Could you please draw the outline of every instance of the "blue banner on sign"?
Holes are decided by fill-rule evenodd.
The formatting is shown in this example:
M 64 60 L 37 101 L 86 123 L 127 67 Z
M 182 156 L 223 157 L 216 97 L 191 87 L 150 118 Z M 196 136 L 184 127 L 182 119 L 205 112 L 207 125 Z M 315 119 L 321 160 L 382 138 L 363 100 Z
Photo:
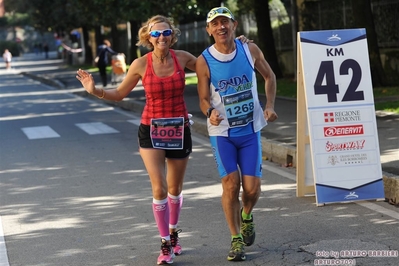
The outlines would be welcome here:
M 360 186 L 356 188 L 350 189 L 346 189 L 316 184 L 317 196 L 317 202 L 320 203 L 345 202 L 348 201 L 369 200 L 378 199 L 378 198 L 383 199 L 385 198 L 383 184 L 383 180 L 381 179 L 371 183 Z
M 320 31 L 304 32 L 300 32 L 301 42 L 308 43 L 321 44 L 331 46 L 336 46 L 356 41 L 363 39 L 366 39 L 366 33 L 365 29 L 349 29 L 347 30 L 334 30 Z

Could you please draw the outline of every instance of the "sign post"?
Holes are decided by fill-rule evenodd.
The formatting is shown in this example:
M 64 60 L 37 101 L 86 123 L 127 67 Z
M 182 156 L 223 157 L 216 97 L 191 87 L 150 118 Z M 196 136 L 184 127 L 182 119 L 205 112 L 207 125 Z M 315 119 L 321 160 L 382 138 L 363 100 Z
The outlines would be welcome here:
M 302 158 L 297 164 L 297 196 L 303 196 L 315 191 L 317 205 L 328 203 L 362 200 L 383 199 L 384 194 L 374 102 L 365 29 L 352 29 L 348 30 L 334 30 L 303 32 L 298 32 L 298 69 L 297 146 L 298 153 L 297 158 Z M 314 183 L 312 188 L 312 178 Z

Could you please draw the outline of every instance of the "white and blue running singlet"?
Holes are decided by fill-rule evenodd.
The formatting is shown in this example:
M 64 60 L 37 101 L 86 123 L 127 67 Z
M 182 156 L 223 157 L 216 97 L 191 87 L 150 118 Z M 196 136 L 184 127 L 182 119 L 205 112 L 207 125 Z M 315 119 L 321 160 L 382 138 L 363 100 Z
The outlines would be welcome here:
M 236 49 L 232 54 L 223 54 L 219 52 L 212 46 L 208 47 L 202 54 L 208 66 L 210 74 L 210 103 L 220 114 L 224 118 L 218 126 L 211 125 L 207 118 L 207 124 L 214 157 L 221 178 L 231 173 L 240 169 L 242 175 L 262 177 L 262 153 L 260 135 L 260 130 L 267 125 L 258 97 L 256 79 L 256 74 L 253 61 L 247 44 L 243 44 L 239 41 L 235 39 Z
M 263 111 L 260 105 L 258 97 L 256 79 L 256 74 L 253 61 L 247 44 L 243 44 L 239 41 L 235 39 L 236 49 L 233 53 L 227 55 L 220 53 L 212 46 L 208 47 L 202 54 L 208 66 L 210 73 L 210 103 L 224 118 L 218 126 L 214 126 L 210 124 L 209 119 L 207 121 L 209 136 L 241 136 L 253 133 L 262 129 L 267 123 L 263 115 Z

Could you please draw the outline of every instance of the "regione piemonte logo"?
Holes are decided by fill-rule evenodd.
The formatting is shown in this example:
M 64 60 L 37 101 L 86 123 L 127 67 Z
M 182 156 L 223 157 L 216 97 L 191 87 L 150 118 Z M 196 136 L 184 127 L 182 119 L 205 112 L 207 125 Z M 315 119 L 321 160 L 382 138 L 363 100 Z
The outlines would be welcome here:
M 347 110 L 347 111 L 327 112 L 324 113 L 324 122 L 327 123 L 342 122 L 346 122 L 361 121 L 360 110 Z
M 326 123 L 331 122 L 335 122 L 334 117 L 334 113 L 332 112 L 327 112 L 329 113 L 324 113 L 324 120 Z

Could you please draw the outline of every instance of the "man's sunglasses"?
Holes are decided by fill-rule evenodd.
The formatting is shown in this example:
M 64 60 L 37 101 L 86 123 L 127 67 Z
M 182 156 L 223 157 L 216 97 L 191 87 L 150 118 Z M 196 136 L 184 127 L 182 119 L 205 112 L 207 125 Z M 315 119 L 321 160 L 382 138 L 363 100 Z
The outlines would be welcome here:
M 172 29 L 167 29 L 165 30 L 154 30 L 150 31 L 150 36 L 156 38 L 160 36 L 161 34 L 166 37 L 171 35 L 173 31 Z

